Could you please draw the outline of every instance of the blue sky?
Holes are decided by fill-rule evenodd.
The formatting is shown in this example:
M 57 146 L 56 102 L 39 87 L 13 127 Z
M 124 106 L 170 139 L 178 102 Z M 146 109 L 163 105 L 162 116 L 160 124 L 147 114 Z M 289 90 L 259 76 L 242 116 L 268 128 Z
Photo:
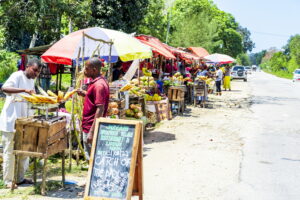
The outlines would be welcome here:
M 240 25 L 249 29 L 251 33 L 251 38 L 255 42 L 256 48 L 251 52 L 258 52 L 264 49 L 268 49 L 271 47 L 275 47 L 279 49 L 286 44 L 291 35 L 300 34 L 300 0 L 213 0 L 219 9 L 232 14 Z

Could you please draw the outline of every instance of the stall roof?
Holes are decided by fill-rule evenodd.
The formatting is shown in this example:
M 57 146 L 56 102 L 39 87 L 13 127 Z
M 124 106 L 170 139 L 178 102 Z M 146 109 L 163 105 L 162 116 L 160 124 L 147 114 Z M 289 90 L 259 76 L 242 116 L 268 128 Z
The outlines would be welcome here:
M 36 55 L 40 56 L 41 55 L 46 51 L 53 45 L 51 43 L 50 45 L 46 45 L 34 47 L 26 49 L 21 50 L 17 50 L 18 53 L 26 54 L 31 55 Z
M 192 53 L 193 53 L 201 58 L 205 57 L 205 56 L 209 55 L 208 51 L 205 49 L 201 47 L 189 47 L 188 49 L 192 51 Z
M 174 47 L 172 47 L 164 43 L 163 42 L 164 47 L 173 53 L 173 54 L 177 54 L 184 60 L 190 61 L 195 60 L 200 60 L 200 56 L 199 58 L 198 56 L 188 52 L 183 51 L 183 50 L 178 49 Z
M 169 50 L 165 48 L 162 42 L 158 39 L 154 37 L 146 35 L 140 35 L 135 37 L 140 40 L 143 43 L 151 47 L 154 52 L 159 54 L 163 56 L 168 59 L 176 59 L 176 58 Z

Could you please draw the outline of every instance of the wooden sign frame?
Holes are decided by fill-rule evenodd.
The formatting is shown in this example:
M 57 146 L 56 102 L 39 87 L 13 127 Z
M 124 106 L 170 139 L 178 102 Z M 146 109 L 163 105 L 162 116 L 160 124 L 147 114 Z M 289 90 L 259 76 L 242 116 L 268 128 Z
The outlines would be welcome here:
M 139 196 L 139 200 L 143 200 L 143 180 L 142 161 L 143 157 L 142 152 L 143 140 L 142 142 L 143 134 L 143 128 L 142 121 L 128 120 L 116 119 L 102 118 L 98 118 L 95 123 L 96 123 L 93 139 L 92 147 L 91 152 L 89 164 L 88 176 L 86 185 L 85 189 L 84 200 L 119 200 L 115 198 L 111 198 L 99 197 L 89 196 L 89 191 L 91 178 L 93 167 L 97 141 L 98 137 L 99 128 L 101 123 L 110 124 L 131 125 L 135 125 L 135 132 L 133 140 L 131 159 L 126 196 L 126 200 L 130 200 L 132 195 L 136 195 Z

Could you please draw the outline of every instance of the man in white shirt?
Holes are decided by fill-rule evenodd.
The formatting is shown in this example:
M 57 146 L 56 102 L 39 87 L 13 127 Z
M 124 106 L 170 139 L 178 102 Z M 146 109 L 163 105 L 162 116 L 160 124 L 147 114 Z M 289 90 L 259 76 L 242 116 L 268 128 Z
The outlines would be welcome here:
M 223 77 L 223 72 L 218 65 L 216 68 L 217 69 L 216 74 L 216 95 L 220 95 L 220 96 L 222 95 L 221 88 L 221 84 Z
M 0 131 L 2 132 L 3 154 L 3 181 L 6 186 L 11 186 L 13 180 L 13 176 L 14 168 L 15 158 L 13 154 L 13 148 L 14 142 L 13 142 L 15 130 L 15 122 L 17 118 L 24 117 L 28 117 L 28 110 L 27 103 L 18 95 L 26 93 L 29 94 L 35 93 L 34 84 L 34 80 L 39 74 L 41 70 L 41 65 L 38 59 L 33 59 L 28 61 L 25 71 L 19 71 L 12 73 L 2 87 L 2 91 L 6 94 L 6 99 L 0 117 Z M 17 184 L 31 183 L 31 181 L 24 179 L 24 175 L 28 161 L 28 157 L 21 157 L 19 164 L 19 172 L 17 175 Z

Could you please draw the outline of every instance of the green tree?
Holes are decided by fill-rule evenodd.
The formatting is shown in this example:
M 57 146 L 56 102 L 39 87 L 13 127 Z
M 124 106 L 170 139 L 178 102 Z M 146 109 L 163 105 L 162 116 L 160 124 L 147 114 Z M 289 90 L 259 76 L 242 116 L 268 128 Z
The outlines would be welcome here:
M 238 55 L 236 61 L 237 59 L 237 64 L 244 66 L 250 66 L 251 62 L 250 61 L 249 55 L 245 54 L 245 53 L 241 54 Z
M 248 50 L 250 53 L 255 46 L 254 42 L 252 41 L 250 37 L 251 35 L 250 31 L 248 29 L 241 26 L 238 27 L 238 32 L 242 35 L 243 41 L 242 40 L 243 46 L 243 51 L 246 53 Z
M 273 54 L 269 62 L 269 64 L 271 68 L 272 71 L 275 72 L 282 70 L 286 71 L 287 69 L 287 61 L 286 57 L 283 52 L 279 51 L 281 52 L 277 52 Z
M 19 49 L 27 48 L 30 46 L 48 44 L 60 39 L 62 27 L 62 16 L 65 15 L 69 18 L 74 20 L 80 26 L 84 26 L 88 24 L 83 22 L 86 20 L 85 16 L 89 14 L 90 0 L 74 1 L 76 0 L 54 0 L 50 1 L 44 0 L 5 0 L 7 1 L 0 2 L 2 11 L 0 18 L 0 24 L 2 24 L 4 29 L 5 47 L 9 50 L 13 51 Z
M 144 34 L 153 36 L 158 38 L 162 41 L 164 41 L 166 36 L 167 20 L 165 12 L 165 4 L 164 0 L 150 0 L 149 3 L 146 14 L 141 22 L 138 27 L 138 33 L 140 34 Z
M 19 58 L 18 54 L 5 51 L 6 50 L 0 50 L 0 81 L 1 83 L 5 82 L 10 75 L 15 71 L 17 71 L 17 62 Z
M 171 45 L 176 46 L 188 47 L 193 46 L 200 46 L 206 49 L 210 52 L 212 52 L 215 47 L 220 45 L 221 41 L 219 39 L 218 41 L 217 27 L 215 22 L 210 20 L 205 13 L 200 13 L 200 14 L 185 18 L 180 22 L 173 26 L 175 30 L 172 32 L 171 39 Z
M 179 31 L 177 27 L 183 27 L 179 24 L 189 23 L 189 27 L 193 27 L 192 30 L 201 29 L 204 31 L 211 29 L 199 27 L 199 23 L 190 24 L 189 22 L 197 18 L 197 16 L 205 16 L 204 20 L 199 18 L 197 19 L 201 21 L 203 20 L 207 23 L 210 24 L 214 23 L 215 29 L 214 31 L 217 35 L 212 41 L 210 37 L 208 37 L 211 41 L 216 42 L 212 51 L 213 52 L 218 52 L 227 54 L 234 57 L 243 52 L 243 37 L 238 31 L 239 24 L 236 21 L 234 17 L 230 14 L 220 10 L 217 7 L 211 0 L 176 0 L 172 10 L 174 16 L 172 20 L 171 32 Z M 185 38 L 189 37 L 190 32 L 183 36 Z M 207 27 L 210 25 L 203 25 Z
M 223 41 L 223 47 L 222 49 L 223 53 L 224 53 L 233 57 L 235 57 L 239 54 L 243 52 L 242 37 L 238 32 L 232 29 L 227 29 L 223 32 L 221 33 L 221 37 Z
M 92 0 L 92 15 L 93 19 L 89 25 L 97 26 L 117 30 L 121 30 L 125 32 L 130 33 L 134 32 L 138 30 L 138 26 L 146 14 L 147 9 L 149 1 L 147 0 L 109 0 L 105 1 L 101 0 Z
M 300 35 L 297 34 L 297 35 L 291 37 L 289 41 L 288 42 L 288 46 L 291 58 L 294 58 L 297 64 L 300 65 Z

